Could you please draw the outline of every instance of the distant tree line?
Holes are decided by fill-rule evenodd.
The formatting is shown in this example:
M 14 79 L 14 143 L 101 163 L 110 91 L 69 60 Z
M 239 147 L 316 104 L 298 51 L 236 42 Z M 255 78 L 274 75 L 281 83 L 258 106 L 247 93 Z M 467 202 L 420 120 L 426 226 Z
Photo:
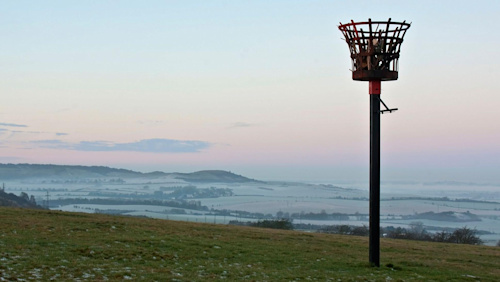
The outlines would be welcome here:
M 477 234 L 477 230 L 466 227 L 467 226 L 454 230 L 453 232 L 443 231 L 435 233 L 428 233 L 424 228 L 422 222 L 413 222 L 408 228 L 392 227 L 381 228 L 381 235 L 386 238 L 401 239 L 442 242 L 461 244 L 481 245 L 484 243 Z M 294 225 L 291 219 L 281 218 L 283 219 L 267 219 L 254 222 L 230 221 L 229 224 L 234 225 L 279 229 L 294 230 L 298 225 Z M 369 229 L 366 225 L 361 226 L 339 225 L 331 225 L 329 226 L 324 226 L 318 229 L 317 232 L 322 233 L 361 236 L 369 236 Z M 496 245 L 500 247 L 500 241 Z
M 97 198 L 93 199 L 81 198 L 74 198 L 72 199 L 62 199 L 52 200 L 51 203 L 52 206 L 77 204 L 83 205 L 84 204 L 109 205 L 142 205 L 163 206 L 179 208 L 191 209 L 196 210 L 207 211 L 209 207 L 202 206 L 200 201 L 188 200 L 149 200 L 127 199 L 117 199 Z
M 498 202 L 497 202 L 481 200 L 477 200 L 464 198 L 451 199 L 447 197 L 392 197 L 390 198 L 384 198 L 380 200 L 383 201 L 390 201 L 411 200 L 416 200 L 437 201 L 456 202 L 477 203 L 498 204 Z
M 338 213 L 336 212 L 332 213 L 328 213 L 324 210 L 320 211 L 322 212 L 316 213 L 312 212 L 304 213 L 306 212 L 296 213 L 292 213 L 284 212 L 280 211 L 276 213 L 276 218 L 281 218 L 309 220 L 350 220 L 351 214 Z M 358 213 L 352 215 L 359 220 L 364 218 L 368 215 L 362 215 Z
M 329 225 L 331 226 L 326 226 L 319 229 L 318 232 L 321 233 L 336 234 L 347 235 L 364 236 L 368 236 L 369 234 L 369 229 L 366 225 L 361 226 L 341 225 Z
M 438 213 L 431 212 L 419 213 L 414 214 L 416 215 L 411 215 L 403 216 L 403 219 L 426 219 L 440 221 L 459 222 L 481 221 L 480 217 L 476 215 L 471 213 L 468 211 L 464 213 L 458 213 L 450 211 Z
M 268 219 L 260 220 L 256 222 L 252 222 L 248 221 L 249 222 L 235 221 L 230 221 L 229 224 L 232 225 L 247 226 L 263 228 L 279 229 L 286 230 L 292 230 L 294 229 L 293 225 L 292 220 L 284 218 L 280 218 L 282 219 Z
M 318 213 L 311 212 L 307 213 L 303 212 L 297 213 L 291 213 L 287 212 L 279 211 L 274 215 L 269 213 L 266 214 L 257 212 L 252 212 L 237 210 L 226 210 L 228 209 L 218 210 L 213 208 L 210 210 L 218 215 L 230 215 L 242 218 L 247 218 L 263 220 L 264 219 L 272 220 L 287 219 L 290 221 L 297 220 L 343 220 L 347 221 L 350 220 L 350 216 L 354 216 L 358 220 L 362 220 L 366 219 L 369 215 L 357 213 L 353 214 L 335 213 L 328 213 L 324 210 Z
M 44 180 L 40 182 L 43 184 L 49 183 L 52 184 L 124 184 L 127 182 L 121 178 L 113 178 L 111 179 L 60 179 Z
M 442 230 L 444 231 L 433 233 L 428 233 L 421 222 L 414 222 L 409 225 L 409 228 L 396 227 L 381 227 L 381 235 L 386 238 L 415 240 L 439 242 L 443 242 L 461 244 L 482 245 L 483 242 L 478 235 L 478 231 L 467 227 L 466 226 L 455 230 L 451 232 Z M 368 236 L 369 232 L 369 228 L 365 226 L 360 227 L 356 226 L 342 225 L 334 225 L 332 226 L 328 226 L 321 228 L 318 232 L 323 233 L 364 236 Z
M 206 188 L 198 188 L 195 186 L 190 185 L 175 189 L 172 193 L 164 194 L 162 190 L 158 191 L 165 197 L 178 199 L 187 198 L 211 198 L 224 197 L 233 196 L 233 192 L 232 189 L 226 188 L 218 188 L 214 187 Z
M 170 193 L 165 192 L 170 190 L 166 187 L 161 187 L 158 191 L 154 191 L 153 194 L 149 193 L 139 193 L 135 192 L 131 193 L 118 193 L 110 191 L 93 191 L 88 193 L 89 196 L 109 197 L 118 198 L 148 199 L 172 199 L 179 200 L 184 199 L 207 198 L 227 197 L 233 195 L 233 191 L 228 188 L 218 188 L 214 187 L 206 188 L 198 188 L 195 186 L 190 185 L 188 186 L 181 186 L 172 190 Z M 148 186 L 144 186 L 144 188 L 149 188 Z
M 289 230 L 293 230 L 293 226 L 292 222 L 288 219 L 276 219 L 274 220 L 260 220 L 256 222 L 250 224 L 250 226 L 256 227 L 267 228 L 280 229 Z

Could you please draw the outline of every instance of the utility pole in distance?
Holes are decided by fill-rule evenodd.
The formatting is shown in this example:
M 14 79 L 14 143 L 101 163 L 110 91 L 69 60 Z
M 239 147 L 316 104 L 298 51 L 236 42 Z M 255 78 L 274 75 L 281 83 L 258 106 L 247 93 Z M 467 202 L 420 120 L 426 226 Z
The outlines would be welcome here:
M 49 192 L 47 189 L 46 194 L 46 208 L 49 209 Z
M 406 31 L 410 28 L 410 23 L 402 22 L 392 22 L 390 17 L 388 21 L 374 21 L 370 19 L 366 22 L 352 22 L 345 24 L 340 23 L 339 28 L 343 34 L 350 51 L 352 66 L 352 80 L 369 81 L 370 111 L 370 203 L 369 211 L 370 213 L 369 226 L 369 260 L 372 266 L 380 267 L 380 114 L 398 110 L 388 108 L 380 98 L 381 90 L 381 81 L 398 80 L 398 63 L 401 44 Z M 384 106 L 385 110 L 380 110 L 380 103 Z

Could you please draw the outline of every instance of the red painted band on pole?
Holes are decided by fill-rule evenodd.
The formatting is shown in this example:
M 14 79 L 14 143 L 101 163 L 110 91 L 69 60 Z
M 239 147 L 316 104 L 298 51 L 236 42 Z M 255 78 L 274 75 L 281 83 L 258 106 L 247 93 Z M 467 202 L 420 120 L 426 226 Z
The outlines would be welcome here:
M 372 95 L 380 95 L 381 93 L 381 81 L 379 80 L 375 80 L 373 81 L 369 81 L 369 94 Z

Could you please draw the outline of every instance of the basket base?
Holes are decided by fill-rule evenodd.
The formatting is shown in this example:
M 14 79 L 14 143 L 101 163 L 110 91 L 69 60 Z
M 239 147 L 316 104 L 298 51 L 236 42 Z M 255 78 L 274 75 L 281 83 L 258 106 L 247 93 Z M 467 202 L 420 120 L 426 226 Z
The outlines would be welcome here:
M 374 81 L 372 80 L 386 81 L 397 80 L 398 78 L 398 72 L 396 71 L 384 70 L 357 70 L 352 72 L 352 78 L 353 80 L 364 81 Z

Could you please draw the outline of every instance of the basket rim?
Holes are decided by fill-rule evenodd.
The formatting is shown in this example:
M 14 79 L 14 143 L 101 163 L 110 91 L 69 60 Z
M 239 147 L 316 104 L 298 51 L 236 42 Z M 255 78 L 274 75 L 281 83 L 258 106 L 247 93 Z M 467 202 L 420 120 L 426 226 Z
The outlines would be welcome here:
M 387 26 L 396 25 L 400 26 L 402 28 L 407 29 L 411 26 L 411 22 L 409 23 L 405 20 L 402 22 L 391 21 L 390 17 L 389 20 L 385 21 L 373 21 L 370 19 L 367 21 L 358 22 L 354 22 L 352 19 L 351 22 L 343 24 L 340 21 L 339 29 L 345 29 L 351 26 L 365 25 L 369 25 L 378 24 L 378 25 L 382 24 Z

